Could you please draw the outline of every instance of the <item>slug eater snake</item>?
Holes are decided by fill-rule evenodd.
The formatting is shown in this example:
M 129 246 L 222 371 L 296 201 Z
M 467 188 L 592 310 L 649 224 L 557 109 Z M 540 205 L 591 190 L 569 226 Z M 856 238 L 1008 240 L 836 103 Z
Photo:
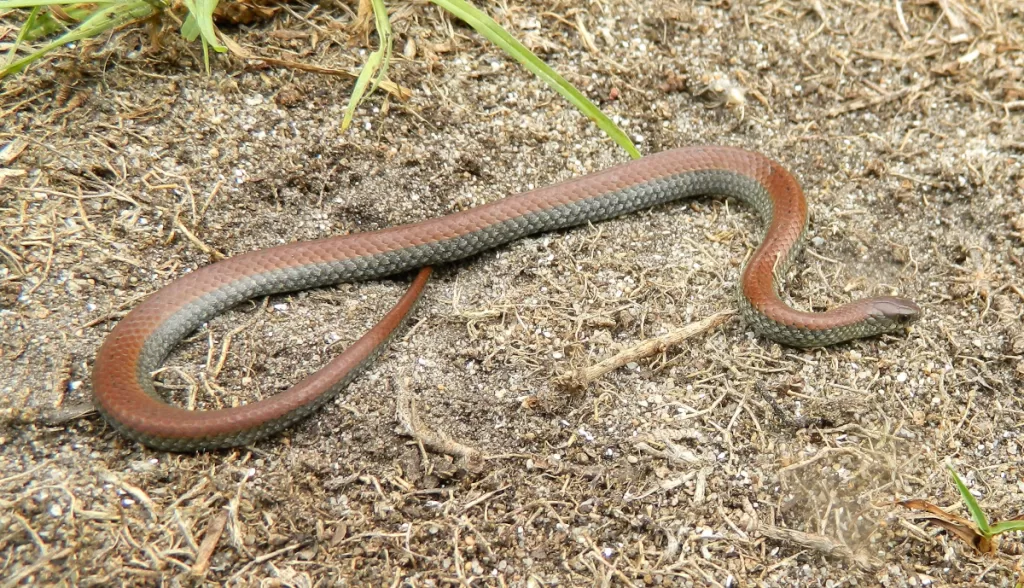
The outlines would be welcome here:
M 116 430 L 151 447 L 173 451 L 201 450 L 248 444 L 294 424 L 330 400 L 379 354 L 412 310 L 427 281 L 432 266 L 458 260 L 529 235 L 607 219 L 674 200 L 703 195 L 735 197 L 756 209 L 766 226 L 763 239 L 743 269 L 737 300 L 743 318 L 756 333 L 796 348 L 823 346 L 898 330 L 920 317 L 921 309 L 910 300 L 893 297 L 860 299 L 819 314 L 790 308 L 776 292 L 776 276 L 784 274 L 804 235 L 808 209 L 800 185 L 784 167 L 760 154 L 729 147 L 695 146 L 658 153 L 595 173 L 438 218 L 382 230 L 288 244 L 234 256 L 182 276 L 149 297 L 121 320 L 104 342 L 96 358 L 92 381 L 97 408 Z M 179 341 L 214 316 L 249 298 L 346 282 L 376 279 L 423 267 L 407 293 L 377 325 L 333 361 L 284 392 L 244 406 L 211 411 L 189 411 L 164 403 L 154 387 L 152 376 Z

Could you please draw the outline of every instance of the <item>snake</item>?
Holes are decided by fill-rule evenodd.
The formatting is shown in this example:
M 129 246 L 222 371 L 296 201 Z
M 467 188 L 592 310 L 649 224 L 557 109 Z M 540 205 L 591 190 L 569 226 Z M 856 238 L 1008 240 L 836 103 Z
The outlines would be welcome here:
M 807 202 L 798 181 L 780 164 L 760 153 L 724 146 L 690 146 L 659 152 L 593 173 L 417 223 L 286 244 L 232 256 L 182 275 L 154 293 L 122 318 L 102 343 L 95 360 L 92 381 L 96 409 L 116 431 L 153 449 L 178 452 L 208 450 L 249 444 L 289 427 L 329 402 L 378 356 L 412 313 L 434 266 L 453 262 L 531 235 L 604 220 L 680 199 L 705 195 L 731 197 L 752 207 L 763 220 L 762 238 L 743 268 L 736 298 L 740 314 L 753 332 L 791 348 L 820 347 L 901 330 L 919 318 L 923 310 L 910 299 L 888 296 L 858 299 L 822 312 L 804 312 L 787 305 L 778 288 L 807 231 Z M 241 406 L 211 410 L 189 410 L 167 403 L 157 391 L 152 377 L 180 341 L 215 316 L 240 303 L 256 297 L 403 274 L 419 269 L 408 291 L 380 322 L 334 359 L 287 390 Z

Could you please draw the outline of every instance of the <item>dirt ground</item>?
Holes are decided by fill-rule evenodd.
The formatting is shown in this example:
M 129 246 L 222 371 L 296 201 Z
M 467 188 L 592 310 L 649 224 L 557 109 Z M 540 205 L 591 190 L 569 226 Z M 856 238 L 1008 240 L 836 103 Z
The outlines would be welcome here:
M 627 160 L 596 127 L 473 31 L 423 3 L 391 2 L 398 52 L 389 77 L 413 93 L 406 103 L 379 92 L 360 108 L 349 133 L 338 131 L 353 80 L 216 55 L 206 75 L 200 49 L 167 32 L 158 49 L 142 27 L 48 60 L 0 86 L 0 404 L 0 585 L 546 585 L 845 586 L 1014 585 L 1024 538 L 1011 532 L 994 555 L 983 555 L 893 501 L 919 497 L 966 516 L 944 464 L 956 468 L 993 519 L 1024 513 L 1024 327 L 1024 8 L 1016 0 L 855 2 L 502 2 L 487 10 L 618 121 L 645 154 L 690 144 L 729 144 L 763 152 L 785 164 L 803 182 L 812 212 L 808 246 L 784 287 L 795 306 L 820 310 L 866 295 L 899 294 L 916 299 L 926 314 L 908 333 L 813 350 L 793 350 L 754 336 L 737 318 L 600 378 L 580 393 L 565 391 L 558 378 L 651 339 L 732 308 L 739 267 L 757 242 L 757 218 L 736 203 L 704 198 L 522 241 L 438 271 L 409 330 L 335 402 L 285 433 L 245 448 L 196 454 L 154 452 L 120 436 L 91 409 L 90 372 L 98 347 L 120 317 L 157 288 L 223 254 L 422 220 Z M 258 299 L 218 318 L 178 348 L 159 377 L 170 398 L 208 408 L 249 402 L 278 392 L 325 363 L 384 314 L 410 280 L 394 279 Z M 376 40 L 353 29 L 355 2 L 284 6 L 270 21 L 224 30 L 251 53 L 333 68 L 356 69 Z M 423 428 L 480 452 L 484 459 L 466 461 L 414 442 L 398 417 L 398 394 L 409 397 Z

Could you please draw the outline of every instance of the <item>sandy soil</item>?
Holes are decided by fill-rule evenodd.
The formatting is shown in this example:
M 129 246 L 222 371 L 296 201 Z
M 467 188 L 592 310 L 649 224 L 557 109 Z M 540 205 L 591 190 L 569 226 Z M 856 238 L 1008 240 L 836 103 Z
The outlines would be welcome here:
M 756 217 L 735 203 L 708 198 L 523 241 L 437 272 L 411 329 L 337 401 L 286 433 L 242 449 L 185 456 L 152 451 L 121 437 L 90 409 L 90 368 L 103 338 L 126 311 L 167 282 L 224 254 L 425 219 L 627 160 L 593 125 L 496 49 L 431 6 L 392 1 L 399 54 L 389 76 L 413 92 L 405 104 L 378 93 L 359 110 L 351 133 L 338 132 L 351 81 L 217 56 L 205 75 L 200 50 L 168 33 L 157 50 L 141 28 L 49 60 L 0 86 L 0 237 L 0 585 L 230 584 L 235 585 L 710 585 L 1012 585 L 1017 579 L 1022 537 L 1008 534 L 996 555 L 982 555 L 892 501 L 920 497 L 964 515 L 944 464 L 955 466 L 993 519 L 1023 512 L 1024 340 L 1024 12 L 1014 0 L 857 2 L 607 2 L 517 2 L 491 12 L 618 121 L 646 154 L 689 144 L 719 143 L 761 151 L 785 163 L 803 183 L 812 207 L 810 244 L 788 279 L 786 293 L 800 308 L 824 309 L 861 296 L 898 293 L 918 300 L 927 314 L 909 333 L 802 352 L 753 336 L 737 319 L 601 378 L 581 393 L 566 393 L 557 378 L 649 339 L 732 308 L 739 266 L 756 243 Z M 207 408 L 248 402 L 273 394 L 324 363 L 381 317 L 409 281 L 343 285 L 251 302 L 213 321 L 179 348 L 159 377 L 171 399 Z M 336 68 L 357 68 L 374 42 L 351 28 L 354 6 L 328 2 L 317 8 L 292 4 L 268 22 L 225 31 L 254 53 Z M 410 394 L 424 427 L 481 452 L 485 459 L 472 463 L 420 446 L 406 434 L 395 413 L 398 393 Z

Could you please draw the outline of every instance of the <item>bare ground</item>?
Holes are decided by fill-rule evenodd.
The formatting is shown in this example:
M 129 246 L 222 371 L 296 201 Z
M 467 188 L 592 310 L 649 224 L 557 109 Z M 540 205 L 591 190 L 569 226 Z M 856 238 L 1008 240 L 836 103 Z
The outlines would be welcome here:
M 398 55 L 389 77 L 413 91 L 405 104 L 378 94 L 360 109 L 350 133 L 338 132 L 351 81 L 217 56 L 206 76 L 200 51 L 167 32 L 158 51 L 140 28 L 46 62 L 1 87 L 0 244 L 0 584 L 449 585 L 1013 585 L 1019 572 L 1021 535 L 1009 534 L 996 555 L 984 556 L 892 503 L 917 496 L 964 514 L 943 464 L 959 470 L 992 518 L 1007 519 L 1023 512 L 1024 357 L 1024 12 L 1015 0 L 856 2 L 609 2 L 533 2 L 489 10 L 611 115 L 648 152 L 712 142 L 759 150 L 785 163 L 801 180 L 812 204 L 810 243 L 785 288 L 796 305 L 820 310 L 865 295 L 898 293 L 918 300 L 927 315 L 907 334 L 805 352 L 754 337 L 737 319 L 601 377 L 580 394 L 563 391 L 558 378 L 649 339 L 732 308 L 738 268 L 755 243 L 756 218 L 730 201 L 700 200 L 519 242 L 438 272 L 410 330 L 342 398 L 292 430 L 248 448 L 194 455 L 153 452 L 120 436 L 89 409 L 91 365 L 98 347 L 117 319 L 161 285 L 224 254 L 433 217 L 624 161 L 626 156 L 577 112 L 470 30 L 427 5 L 394 2 Z M 243 403 L 273 394 L 324 363 L 381 317 L 409 280 L 395 279 L 255 300 L 217 319 L 179 348 L 160 377 L 171 398 L 203 408 Z M 290 5 L 269 22 L 226 31 L 250 52 L 334 68 L 355 68 L 367 57 L 363 34 L 351 28 L 354 7 Z M 426 429 L 481 452 L 483 460 L 466 462 L 409 440 L 396 414 L 401 393 Z

